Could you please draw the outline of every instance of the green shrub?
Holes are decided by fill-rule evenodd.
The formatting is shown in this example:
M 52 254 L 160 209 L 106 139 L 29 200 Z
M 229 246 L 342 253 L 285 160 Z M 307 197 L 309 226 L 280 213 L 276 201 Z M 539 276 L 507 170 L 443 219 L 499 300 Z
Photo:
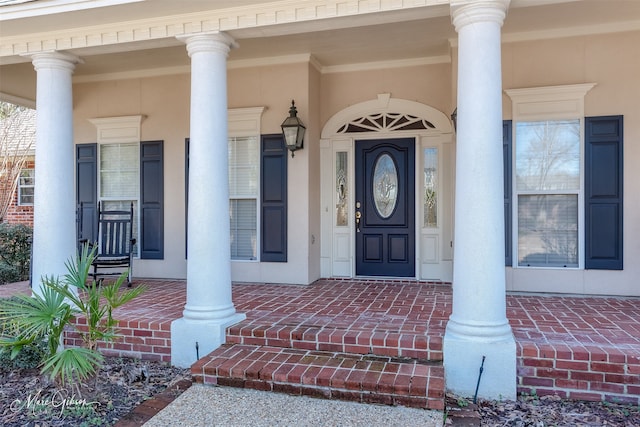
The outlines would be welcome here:
M 17 369 L 34 369 L 40 366 L 45 358 L 47 350 L 47 342 L 43 339 L 35 339 L 31 342 L 22 344 L 18 346 L 19 350 L 14 353 L 15 348 L 11 346 L 6 346 L 0 345 L 0 370 L 7 371 Z M 9 336 L 16 336 L 20 335 L 19 323 L 13 318 L 8 318 L 0 320 L 0 341 L 4 341 Z M 1 304 L 19 303 L 20 299 L 16 296 L 0 301 Z
M 22 280 L 19 269 L 15 266 L 6 264 L 3 260 L 0 259 L 0 284 L 11 283 L 17 282 Z
M 42 339 L 42 341 L 31 343 L 22 347 L 21 351 L 17 354 L 15 358 L 11 359 L 11 351 L 8 349 L 0 349 L 0 369 L 3 369 L 7 371 L 18 369 L 35 369 L 41 365 L 46 355 L 46 343 Z
M 28 226 L 21 224 L 14 224 L 0 223 L 0 272 L 7 272 L 4 274 L 0 274 L 0 282 L 5 283 L 29 279 L 30 260 L 31 254 L 32 229 Z M 17 278 L 11 275 L 13 270 L 17 271 Z

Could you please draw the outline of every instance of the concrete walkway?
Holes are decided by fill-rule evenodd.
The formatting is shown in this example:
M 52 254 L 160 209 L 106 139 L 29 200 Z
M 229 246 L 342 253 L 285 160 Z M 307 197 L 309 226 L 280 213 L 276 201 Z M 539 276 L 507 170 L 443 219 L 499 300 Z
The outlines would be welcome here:
M 147 427 L 196 426 L 254 427 L 265 426 L 293 426 L 298 427 L 315 426 L 412 427 L 434 427 L 443 425 L 443 412 L 394 406 L 387 406 L 311 398 L 303 396 L 293 396 L 277 393 L 235 388 L 207 386 L 194 384 L 178 398 L 143 425 Z

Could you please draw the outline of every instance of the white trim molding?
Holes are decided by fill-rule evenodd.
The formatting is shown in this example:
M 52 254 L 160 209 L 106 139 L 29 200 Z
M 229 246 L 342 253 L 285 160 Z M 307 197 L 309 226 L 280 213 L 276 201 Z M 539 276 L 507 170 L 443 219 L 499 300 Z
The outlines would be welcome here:
M 378 94 L 377 99 L 363 102 L 346 108 L 337 113 L 329 119 L 323 127 L 321 139 L 330 139 L 339 133 L 338 130 L 345 124 L 366 115 L 389 112 L 393 111 L 411 115 L 419 118 L 427 120 L 434 126 L 433 133 L 452 133 L 452 124 L 449 118 L 445 114 L 438 110 L 425 104 L 402 99 L 392 98 L 388 92 L 384 94 Z
M 587 92 L 597 85 L 594 83 L 580 84 L 556 86 L 537 87 L 514 89 L 508 89 L 504 91 L 512 100 L 512 108 L 513 120 L 544 120 L 551 116 L 558 119 L 565 118 L 584 117 L 584 98 Z
M 111 143 L 140 142 L 141 136 L 140 126 L 142 121 L 145 116 L 141 115 L 136 115 L 132 116 L 124 116 L 88 119 L 97 129 L 97 143 Z
M 230 137 L 239 136 L 260 135 L 261 125 L 261 117 L 266 108 L 267 107 L 249 107 L 247 108 L 238 108 L 228 109 L 228 132 Z
M 363 24 L 398 21 L 410 13 L 416 16 L 446 16 L 449 0 L 400 0 L 391 2 L 383 1 L 336 0 L 322 2 L 311 0 L 293 1 L 289 0 L 277 0 L 226 8 L 105 24 L 86 27 L 16 36 L 4 37 L 0 43 L 0 57 L 33 53 L 43 50 L 65 50 L 171 38 L 182 35 L 205 32 L 238 30 L 249 31 L 247 38 L 257 34 L 281 35 L 286 33 L 286 27 L 278 27 L 283 24 L 304 24 L 307 31 L 326 29 L 329 19 L 348 17 L 363 20 Z M 136 0 L 115 0 L 116 3 L 129 2 Z M 377 16 L 382 13 L 386 14 L 384 18 Z

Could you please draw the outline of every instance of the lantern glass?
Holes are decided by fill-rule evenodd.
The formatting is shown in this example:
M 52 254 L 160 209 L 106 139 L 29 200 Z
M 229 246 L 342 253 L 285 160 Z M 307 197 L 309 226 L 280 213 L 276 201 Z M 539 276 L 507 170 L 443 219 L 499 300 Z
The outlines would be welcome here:
M 297 109 L 293 100 L 289 112 L 290 116 L 285 119 L 281 126 L 284 139 L 287 147 L 292 153 L 293 158 L 293 152 L 303 147 L 303 143 L 304 135 L 306 128 L 302 122 L 297 116 Z

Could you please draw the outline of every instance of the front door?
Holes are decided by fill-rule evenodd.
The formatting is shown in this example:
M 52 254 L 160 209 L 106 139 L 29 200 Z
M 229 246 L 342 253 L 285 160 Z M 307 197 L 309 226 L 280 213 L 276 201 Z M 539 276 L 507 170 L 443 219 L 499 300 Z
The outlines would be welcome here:
M 414 138 L 356 141 L 355 151 L 356 201 L 355 210 L 356 220 L 356 274 L 362 276 L 382 276 L 415 277 L 415 181 Z

